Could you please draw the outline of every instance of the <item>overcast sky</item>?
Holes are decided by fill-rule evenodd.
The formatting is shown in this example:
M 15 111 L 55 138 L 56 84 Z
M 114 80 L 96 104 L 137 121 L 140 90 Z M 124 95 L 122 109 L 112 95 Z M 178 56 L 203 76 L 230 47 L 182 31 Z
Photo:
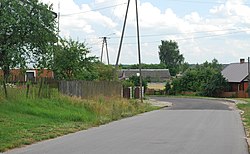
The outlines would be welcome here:
M 161 43 L 161 40 L 174 40 L 178 43 L 181 54 L 183 54 L 186 62 L 193 64 L 196 63 L 202 63 L 206 61 L 211 61 L 214 57 L 221 63 L 229 63 L 238 62 L 241 57 L 246 59 L 250 54 L 250 0 L 193 0 L 139 0 L 139 12 L 141 40 L 142 63 L 159 63 L 158 47 Z M 128 0 L 39 0 L 46 3 L 53 4 L 54 11 L 58 12 L 58 4 L 60 1 L 60 35 L 64 37 L 71 38 L 82 42 L 86 42 L 93 55 L 100 57 L 101 53 L 102 40 L 98 37 L 108 36 L 108 46 L 111 63 L 115 64 L 117 55 L 122 27 L 127 4 Z M 136 37 L 135 6 L 135 0 L 131 0 L 127 25 L 126 28 L 124 42 L 120 59 L 120 63 L 125 64 L 131 64 L 138 63 Z M 105 56 L 104 62 L 107 61 Z

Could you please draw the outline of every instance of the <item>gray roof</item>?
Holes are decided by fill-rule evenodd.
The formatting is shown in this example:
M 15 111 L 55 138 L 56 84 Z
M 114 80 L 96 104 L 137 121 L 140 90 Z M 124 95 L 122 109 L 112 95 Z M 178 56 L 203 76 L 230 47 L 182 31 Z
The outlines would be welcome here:
M 240 82 L 244 80 L 245 80 L 248 75 L 248 63 L 241 63 L 243 64 L 237 63 L 233 63 L 227 66 L 227 67 L 223 69 L 222 74 L 228 81 L 229 82 Z
M 168 69 L 142 69 L 142 76 L 145 77 L 157 78 L 166 79 L 170 79 L 171 77 L 171 76 Z M 119 77 L 122 77 L 124 75 L 127 79 L 127 77 L 136 76 L 138 72 L 139 74 L 139 69 L 121 69 L 119 73 Z

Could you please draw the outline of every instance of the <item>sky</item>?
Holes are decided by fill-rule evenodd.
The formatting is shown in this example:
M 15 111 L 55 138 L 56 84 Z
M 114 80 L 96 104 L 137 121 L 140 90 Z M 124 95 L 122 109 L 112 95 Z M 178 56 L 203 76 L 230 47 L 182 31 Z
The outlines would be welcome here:
M 225 64 L 230 63 L 239 62 L 239 59 L 243 58 L 247 59 L 250 54 L 250 0 L 208 0 L 204 1 L 194 0 L 138 0 L 139 21 L 140 31 L 140 43 L 142 63 L 153 64 L 159 63 L 159 46 L 162 40 L 173 40 L 178 43 L 180 54 L 183 54 L 185 61 L 191 64 L 202 63 L 206 61 L 212 61 L 215 57 L 221 63 Z M 55 12 L 60 12 L 59 26 L 60 32 L 60 36 L 73 39 L 81 42 L 85 42 L 92 55 L 99 57 L 101 56 L 102 42 L 102 37 L 108 37 L 107 41 L 110 63 L 115 64 L 117 57 L 118 49 L 128 0 L 39 0 L 48 4 L 53 4 L 53 8 Z M 135 0 L 131 0 L 121 53 L 119 63 L 124 64 L 138 64 L 138 53 L 136 25 Z M 104 50 L 103 62 L 107 63 L 106 51 Z

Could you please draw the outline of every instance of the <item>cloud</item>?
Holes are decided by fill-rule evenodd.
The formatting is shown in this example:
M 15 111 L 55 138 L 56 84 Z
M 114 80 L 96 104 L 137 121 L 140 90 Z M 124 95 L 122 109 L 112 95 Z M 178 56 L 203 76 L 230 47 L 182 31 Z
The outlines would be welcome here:
M 138 1 L 139 7 L 139 16 L 141 37 L 142 59 L 144 63 L 159 63 L 158 52 L 158 46 L 161 40 L 167 40 L 172 39 L 178 42 L 181 52 L 189 63 L 199 63 L 216 58 L 221 62 L 226 63 L 230 62 L 234 59 L 238 59 L 247 55 L 248 50 L 250 47 L 249 40 L 250 28 L 250 6 L 243 4 L 247 1 L 241 0 L 228 0 L 223 4 L 216 4 L 208 9 L 206 14 L 200 12 L 200 9 L 193 8 L 193 10 L 184 15 L 179 12 L 177 8 L 171 7 L 157 6 L 153 0 L 149 0 L 146 2 Z M 75 38 L 79 36 L 81 40 L 86 40 L 88 44 L 92 47 L 93 54 L 100 55 L 101 41 L 98 37 L 105 35 L 115 33 L 115 35 L 110 35 L 111 39 L 108 40 L 111 62 L 115 63 L 123 22 L 126 9 L 126 5 L 120 5 L 128 2 L 125 0 L 118 0 L 114 1 L 108 0 L 95 0 L 91 3 L 87 4 L 83 2 L 80 4 L 73 0 L 60 0 L 61 6 L 61 18 L 60 23 L 61 35 L 68 36 Z M 135 12 L 135 6 L 134 1 L 131 1 L 128 18 L 121 58 L 121 63 L 137 63 L 137 53 L 136 38 L 127 36 L 136 35 Z M 58 0 L 40 0 L 47 3 L 51 1 L 54 5 L 54 10 L 57 12 Z M 94 9 L 108 6 L 115 6 L 109 9 L 96 11 L 90 11 Z M 149 37 L 142 37 L 151 34 L 156 35 Z M 243 30 L 246 33 L 238 33 Z

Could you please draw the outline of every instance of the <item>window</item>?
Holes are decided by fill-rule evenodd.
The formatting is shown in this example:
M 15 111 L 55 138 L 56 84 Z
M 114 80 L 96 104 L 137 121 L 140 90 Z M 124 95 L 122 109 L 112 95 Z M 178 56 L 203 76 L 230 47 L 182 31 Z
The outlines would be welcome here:
M 36 71 L 34 70 L 27 70 L 25 76 L 25 81 L 29 81 L 34 82 L 36 81 Z

